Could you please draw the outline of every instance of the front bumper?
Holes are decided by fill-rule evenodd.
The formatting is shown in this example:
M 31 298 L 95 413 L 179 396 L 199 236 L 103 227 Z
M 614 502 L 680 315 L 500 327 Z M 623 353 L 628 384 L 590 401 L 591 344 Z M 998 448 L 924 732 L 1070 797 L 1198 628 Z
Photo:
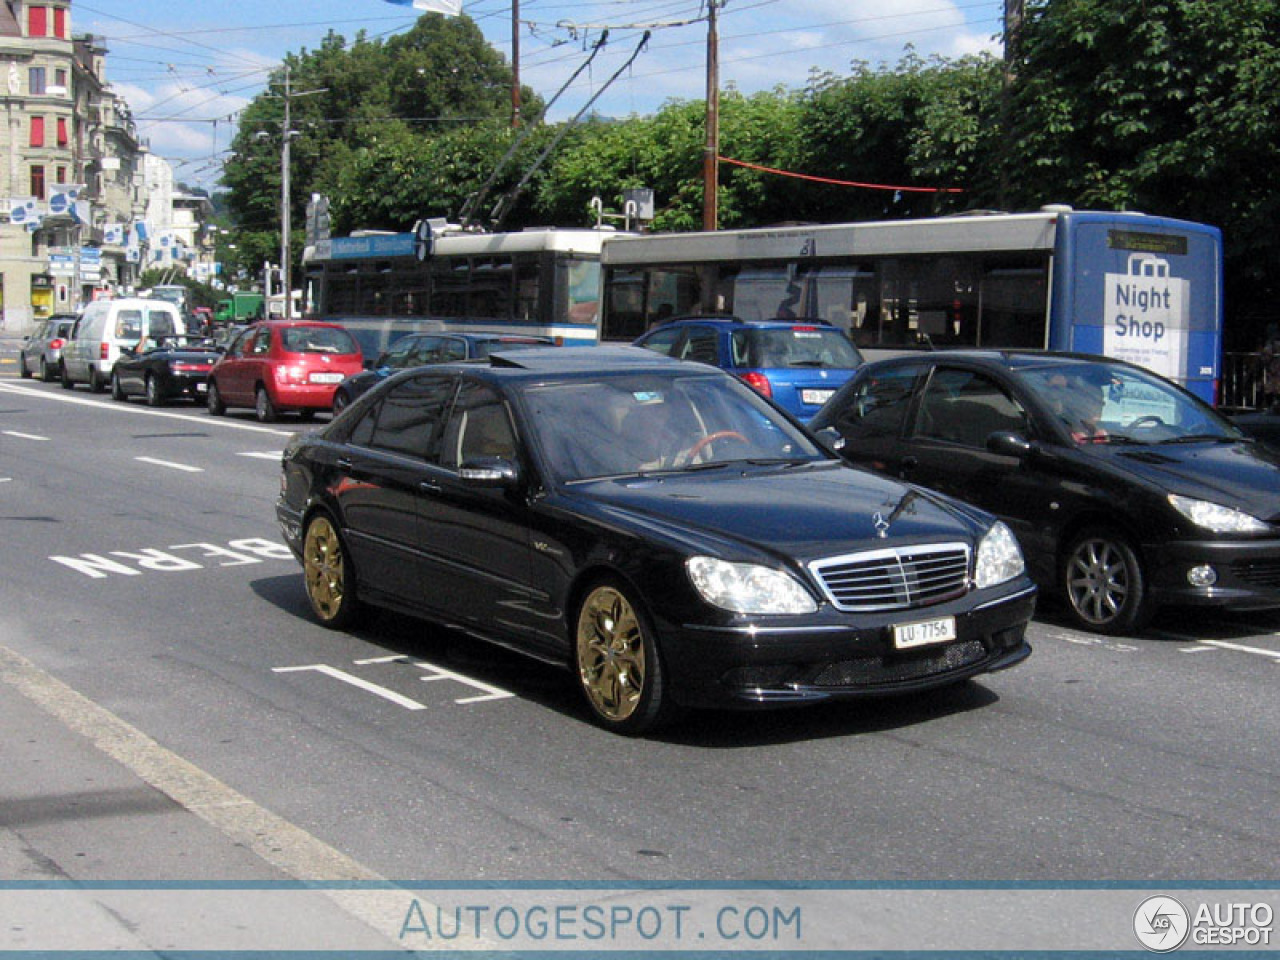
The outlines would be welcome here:
M 1143 553 L 1148 559 L 1153 597 L 1159 604 L 1213 606 L 1235 610 L 1247 610 L 1280 608 L 1280 540 L 1241 541 L 1179 541 L 1146 546 Z M 1193 567 L 1211 566 L 1216 574 L 1216 582 L 1207 588 L 1190 585 L 1186 575 Z
M 1024 634 L 1035 608 L 1036 590 L 1024 581 L 1017 589 L 983 603 L 974 603 L 974 595 L 946 604 L 888 614 L 839 614 L 829 610 L 815 622 L 793 626 L 782 625 L 783 618 L 732 626 L 672 625 L 658 628 L 666 672 L 676 699 L 687 706 L 748 706 L 779 705 L 905 693 L 954 683 L 972 676 L 1014 666 L 1032 653 Z M 956 640 L 904 651 L 893 649 L 893 625 L 943 616 L 955 616 Z

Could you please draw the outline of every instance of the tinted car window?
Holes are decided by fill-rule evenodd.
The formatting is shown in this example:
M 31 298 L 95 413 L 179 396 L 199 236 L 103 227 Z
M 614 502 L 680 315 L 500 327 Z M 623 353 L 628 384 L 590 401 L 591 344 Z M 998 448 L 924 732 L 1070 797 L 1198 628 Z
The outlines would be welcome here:
M 673 349 L 683 333 L 682 328 L 676 327 L 655 332 L 646 337 L 640 345 L 646 348 L 665 355 L 671 355 Z
M 969 446 L 984 447 L 988 436 L 995 432 L 1026 433 L 1027 419 L 1022 407 L 989 377 L 972 371 L 940 368 L 932 376 L 924 391 L 916 431 L 919 436 L 959 443 Z
M 357 353 L 359 349 L 353 337 L 346 331 L 340 328 L 311 326 L 285 327 L 282 332 L 283 347 L 286 351 L 296 353 L 345 354 Z
M 718 332 L 713 328 L 694 327 L 687 330 L 687 337 L 680 351 L 681 358 L 715 365 L 719 365 Z
M 808 367 L 856 367 L 862 362 L 861 356 L 850 340 L 839 330 L 832 328 L 793 327 L 789 328 L 752 328 L 736 331 L 733 335 L 733 351 L 736 365 L 765 368 Z
M 386 394 L 378 408 L 369 445 L 382 450 L 435 461 L 438 448 L 439 427 L 452 391 L 453 382 L 451 378 L 427 377 L 415 377 L 397 385 Z
M 911 391 L 921 367 L 913 365 L 889 369 L 856 383 L 832 424 L 846 439 L 855 442 L 860 439 L 895 437 L 901 434 L 910 403 Z
M 491 389 L 480 384 L 467 382 L 461 387 L 444 433 L 441 455 L 441 465 L 455 469 L 470 460 L 480 457 L 500 457 L 512 461 L 516 456 L 515 436 L 501 398 Z

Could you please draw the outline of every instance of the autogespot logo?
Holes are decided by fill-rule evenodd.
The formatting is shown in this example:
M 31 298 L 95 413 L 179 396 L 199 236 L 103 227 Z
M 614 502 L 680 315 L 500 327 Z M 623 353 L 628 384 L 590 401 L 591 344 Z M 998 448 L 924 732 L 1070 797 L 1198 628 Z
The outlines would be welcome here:
M 1188 936 L 1190 921 L 1189 914 L 1180 902 L 1169 896 L 1160 895 L 1151 897 L 1141 903 L 1135 912 L 1133 924 L 1135 934 L 1145 949 L 1160 953 L 1169 952 L 1181 946 Z

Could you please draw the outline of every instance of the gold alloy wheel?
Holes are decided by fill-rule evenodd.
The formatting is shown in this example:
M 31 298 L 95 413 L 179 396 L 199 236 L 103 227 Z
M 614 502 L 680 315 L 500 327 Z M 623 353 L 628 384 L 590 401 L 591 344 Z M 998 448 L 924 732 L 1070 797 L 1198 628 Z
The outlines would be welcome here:
M 602 717 L 611 722 L 625 722 L 636 711 L 644 692 L 646 677 L 646 663 L 643 631 L 635 610 L 623 594 L 611 586 L 601 586 L 593 590 L 584 603 L 578 616 L 576 658 L 582 686 L 593 707 Z
M 346 575 L 341 542 L 336 530 L 326 517 L 318 516 L 308 525 L 303 546 L 303 559 L 304 575 L 308 597 L 315 612 L 325 622 L 332 621 L 342 613 L 346 596 Z

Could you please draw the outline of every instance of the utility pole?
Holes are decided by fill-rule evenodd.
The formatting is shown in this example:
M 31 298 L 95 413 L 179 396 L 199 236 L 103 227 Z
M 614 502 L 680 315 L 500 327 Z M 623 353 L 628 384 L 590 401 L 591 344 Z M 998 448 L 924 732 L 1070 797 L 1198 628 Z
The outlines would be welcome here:
M 998 203 L 1001 209 L 1008 209 L 1009 181 L 1009 159 L 1007 153 L 1013 141 L 1012 120 L 1013 114 L 1012 99 L 1016 65 L 1021 54 L 1021 41 L 1024 12 L 1024 0 L 1004 0 L 1004 66 L 1001 96 L 1001 116 L 1002 142 L 1006 153 L 1000 164 Z
M 511 90 L 512 110 L 512 117 L 511 124 L 513 128 L 520 126 L 521 116 L 520 71 L 519 33 L 519 0 L 512 0 L 512 86 Z
M 708 26 L 706 68 L 706 144 L 704 148 L 704 188 L 703 231 L 714 231 L 718 229 L 718 168 L 719 134 L 718 28 L 717 3 L 724 0 L 708 0 Z

